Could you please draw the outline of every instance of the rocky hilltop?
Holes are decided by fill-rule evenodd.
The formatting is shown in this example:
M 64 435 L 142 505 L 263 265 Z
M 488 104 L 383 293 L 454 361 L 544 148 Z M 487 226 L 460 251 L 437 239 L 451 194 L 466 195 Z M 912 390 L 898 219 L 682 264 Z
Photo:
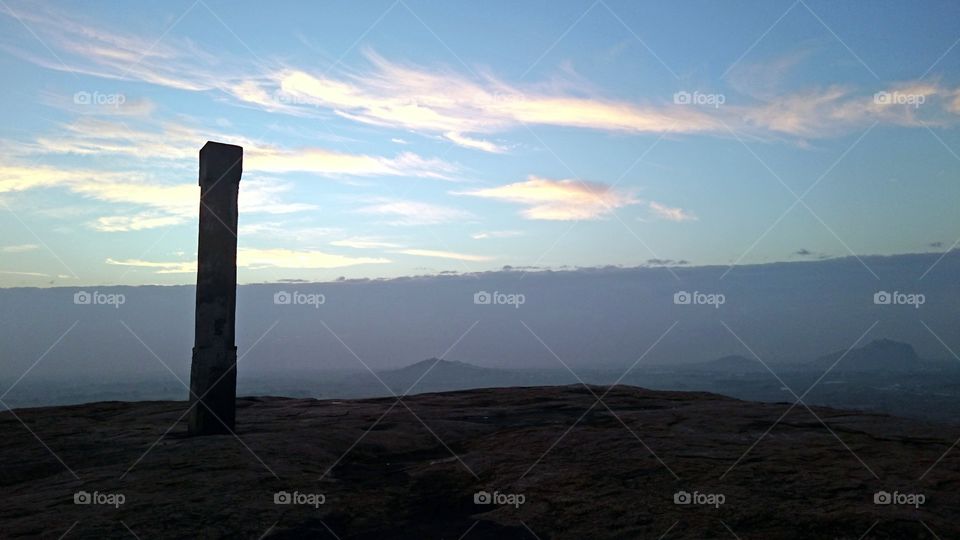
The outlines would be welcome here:
M 638 388 L 569 386 L 475 390 L 384 399 L 343 401 L 273 398 L 238 399 L 237 435 L 186 439 L 185 402 L 112 402 L 0 412 L 0 485 L 0 538 L 256 538 L 424 539 L 751 538 L 954 538 L 960 535 L 960 448 L 948 452 L 960 436 L 960 428 L 927 425 L 880 415 L 780 403 L 761 404 L 702 393 L 651 391 Z

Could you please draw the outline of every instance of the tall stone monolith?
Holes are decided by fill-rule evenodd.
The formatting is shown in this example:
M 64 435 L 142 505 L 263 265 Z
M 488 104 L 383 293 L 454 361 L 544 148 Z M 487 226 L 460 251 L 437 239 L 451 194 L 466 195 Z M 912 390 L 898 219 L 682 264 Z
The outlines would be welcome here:
M 238 206 L 238 192 L 242 169 L 243 147 L 208 141 L 200 151 L 199 174 L 200 196 L 196 294 L 195 335 L 191 369 L 189 435 L 203 435 L 229 433 L 234 429 L 235 415 L 237 349 L 235 343 L 236 273 Z

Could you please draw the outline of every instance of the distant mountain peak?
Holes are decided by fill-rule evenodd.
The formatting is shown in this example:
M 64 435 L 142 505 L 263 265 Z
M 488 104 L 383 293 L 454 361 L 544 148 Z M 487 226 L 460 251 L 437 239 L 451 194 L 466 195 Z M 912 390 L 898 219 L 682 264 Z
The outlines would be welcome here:
M 429 367 L 435 364 L 437 367 L 444 366 L 466 366 L 477 367 L 466 363 L 454 360 L 448 360 L 435 357 L 425 359 L 408 365 L 399 369 L 408 369 L 420 367 Z
M 878 338 L 868 343 L 859 349 L 864 350 L 885 350 L 905 352 L 909 351 L 909 354 L 916 356 L 915 350 L 911 344 L 887 338 Z
M 921 361 L 912 345 L 908 343 L 897 341 L 887 338 L 881 338 L 872 341 L 863 346 L 858 349 L 854 349 L 850 354 L 858 353 L 860 355 L 864 355 L 881 360 L 893 360 L 902 363 L 915 363 Z
M 509 386 L 514 379 L 510 372 L 496 369 L 483 367 L 460 361 L 440 359 L 434 357 L 419 361 L 401 368 L 379 372 L 379 377 L 389 386 L 400 392 L 442 391 L 471 388 L 501 386 Z

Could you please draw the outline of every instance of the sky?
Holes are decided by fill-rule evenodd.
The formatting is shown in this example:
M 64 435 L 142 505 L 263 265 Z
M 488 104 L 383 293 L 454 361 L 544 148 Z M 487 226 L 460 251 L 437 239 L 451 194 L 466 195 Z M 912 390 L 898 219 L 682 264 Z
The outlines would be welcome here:
M 214 1 L 56 3 L 0 0 L 0 113 L 0 286 L 184 284 L 195 282 L 198 151 L 208 139 L 244 147 L 238 238 L 239 283 L 385 277 L 501 269 L 660 265 L 725 265 L 950 250 L 960 241 L 960 133 L 960 3 L 776 1 L 746 2 L 426 2 L 414 0 L 261 4 Z

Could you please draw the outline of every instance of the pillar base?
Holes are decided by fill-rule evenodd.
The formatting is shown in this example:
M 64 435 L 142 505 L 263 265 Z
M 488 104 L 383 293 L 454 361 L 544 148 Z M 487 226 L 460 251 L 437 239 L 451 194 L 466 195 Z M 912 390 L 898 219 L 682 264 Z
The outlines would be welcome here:
M 216 434 L 229 434 L 235 426 L 236 378 L 237 348 L 233 347 L 227 349 L 221 348 L 195 348 L 193 350 L 190 385 L 191 389 L 188 434 L 192 436 Z M 197 403 L 197 399 L 202 399 L 202 403 Z

